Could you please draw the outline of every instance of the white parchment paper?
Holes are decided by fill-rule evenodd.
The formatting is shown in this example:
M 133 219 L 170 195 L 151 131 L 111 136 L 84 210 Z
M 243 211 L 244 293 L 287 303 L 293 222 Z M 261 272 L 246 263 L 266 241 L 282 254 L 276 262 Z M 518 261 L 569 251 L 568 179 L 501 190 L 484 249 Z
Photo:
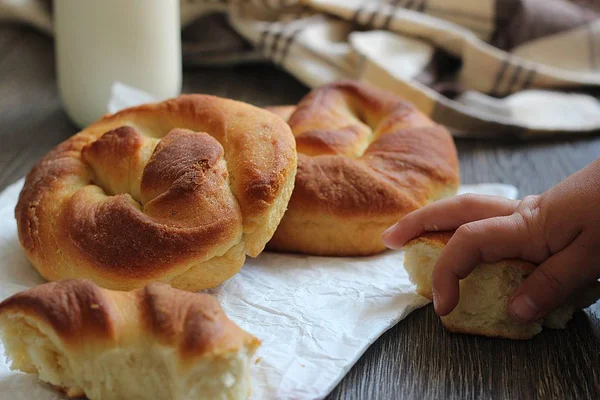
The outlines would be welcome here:
M 361 258 L 331 258 L 264 253 L 256 259 L 248 259 L 240 273 L 210 292 L 217 296 L 226 313 L 239 325 L 262 340 L 252 372 L 253 382 L 252 399 L 319 399 L 325 397 L 338 383 L 369 346 L 387 330 L 403 319 L 412 311 L 427 304 L 428 300 L 416 294 L 403 267 L 403 251 L 390 251 L 377 256 Z M 19 180 L 0 194 L 0 300 L 24 289 L 44 282 L 27 260 L 19 244 L 14 217 L 14 210 L 23 181 Z M 6 362 L 3 348 L 0 343 L 0 400 L 53 400 L 66 398 L 32 376 L 10 371 Z M 116 84 L 109 108 L 110 112 L 129 106 L 154 100 L 147 94 Z M 463 185 L 459 193 L 470 192 L 516 198 L 517 192 L 513 186 L 497 184 Z

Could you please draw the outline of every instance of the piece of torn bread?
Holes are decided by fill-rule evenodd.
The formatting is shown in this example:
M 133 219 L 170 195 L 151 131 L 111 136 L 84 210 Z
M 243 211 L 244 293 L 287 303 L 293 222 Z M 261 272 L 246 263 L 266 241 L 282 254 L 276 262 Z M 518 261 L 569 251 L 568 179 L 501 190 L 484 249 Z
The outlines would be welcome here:
M 65 392 L 69 397 L 86 396 L 91 400 L 194 399 L 246 399 L 250 392 L 250 367 L 253 355 L 259 344 L 259 340 L 242 330 L 225 315 L 216 299 L 208 295 L 181 291 L 164 284 L 151 284 L 143 288 L 127 292 L 112 291 L 100 288 L 88 280 L 66 280 L 41 285 L 21 292 L 0 303 L 0 336 L 13 370 L 36 374 L 44 381 Z
M 479 265 L 468 277 L 460 282 L 460 301 L 456 308 L 448 315 L 440 318 L 443 324 L 448 330 L 453 332 L 513 339 L 529 339 L 542 331 L 542 326 L 557 329 L 564 328 L 576 309 L 586 307 L 594 303 L 600 296 L 598 284 L 585 291 L 576 299 L 552 312 L 541 321 L 524 325 L 514 322 L 508 315 L 508 301 L 514 291 L 527 276 L 537 267 L 533 264 L 522 260 L 508 259 L 493 263 Z M 404 265 L 410 279 L 417 287 L 418 293 L 427 298 L 432 299 L 432 274 L 435 263 L 443 248 L 452 236 L 453 232 L 436 232 L 425 234 L 408 242 L 404 247 L 406 252 Z

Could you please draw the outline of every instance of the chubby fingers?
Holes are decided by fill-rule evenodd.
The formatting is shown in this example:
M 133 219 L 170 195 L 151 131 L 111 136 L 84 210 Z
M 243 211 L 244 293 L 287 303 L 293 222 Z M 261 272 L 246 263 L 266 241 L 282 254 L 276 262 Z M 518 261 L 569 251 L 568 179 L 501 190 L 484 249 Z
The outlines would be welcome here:
M 433 231 L 451 231 L 466 223 L 493 217 L 511 215 L 517 208 L 520 201 L 494 196 L 476 195 L 466 194 L 435 202 L 420 209 L 408 214 L 397 223 L 384 232 L 382 238 L 386 246 L 394 249 L 402 247 L 405 243 L 424 232 Z
M 539 320 L 562 304 L 579 289 L 591 284 L 600 277 L 600 269 L 599 264 L 600 249 L 592 244 L 598 239 L 588 232 L 583 232 L 569 245 L 549 258 L 537 267 L 534 271 L 521 285 L 515 292 L 509 302 L 509 313 L 516 320 L 523 323 L 529 323 Z
M 535 262 L 540 261 L 548 257 L 547 248 L 536 232 L 544 227 L 536 228 L 519 213 L 515 213 L 508 216 L 496 217 L 468 223 L 459 227 L 440 254 L 433 271 L 432 282 L 435 311 L 442 316 L 447 315 L 455 308 L 459 300 L 459 281 L 469 275 L 478 264 L 495 262 L 508 258 L 519 258 Z

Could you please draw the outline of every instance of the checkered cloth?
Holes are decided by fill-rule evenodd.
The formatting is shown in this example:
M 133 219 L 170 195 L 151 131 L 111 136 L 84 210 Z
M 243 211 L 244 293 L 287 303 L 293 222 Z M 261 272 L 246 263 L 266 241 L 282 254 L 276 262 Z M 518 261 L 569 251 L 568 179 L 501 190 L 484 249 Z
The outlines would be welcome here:
M 311 88 L 339 79 L 356 79 L 394 92 L 408 99 L 436 121 L 449 126 L 455 135 L 484 137 L 499 136 L 538 137 L 542 135 L 600 133 L 600 0 L 576 1 L 556 0 L 181 0 L 184 64 L 218 66 L 234 63 L 265 61 L 277 64 Z M 20 2 L 39 9 L 39 0 L 0 0 L 0 10 Z

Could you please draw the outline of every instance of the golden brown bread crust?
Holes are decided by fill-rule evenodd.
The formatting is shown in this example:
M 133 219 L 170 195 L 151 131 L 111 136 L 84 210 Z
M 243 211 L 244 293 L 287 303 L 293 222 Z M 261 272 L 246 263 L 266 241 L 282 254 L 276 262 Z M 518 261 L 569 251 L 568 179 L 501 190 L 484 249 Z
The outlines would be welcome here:
M 84 277 L 108 288 L 131 289 L 155 281 L 169 282 L 188 290 L 198 290 L 217 285 L 237 272 L 243 263 L 246 255 L 257 256 L 274 232 L 290 197 L 296 170 L 296 155 L 294 139 L 286 123 L 271 113 L 240 102 L 202 95 L 185 95 L 165 102 L 131 108 L 105 117 L 56 147 L 35 166 L 27 178 L 15 211 L 20 240 L 30 260 L 42 275 L 49 280 Z M 221 268 L 217 272 L 206 269 L 204 276 L 197 269 L 212 261 Z M 190 280 L 184 278 L 189 270 Z
M 273 250 L 335 256 L 369 255 L 386 250 L 379 236 L 384 230 L 406 214 L 430 202 L 455 193 L 459 183 L 458 161 L 454 142 L 446 129 L 434 123 L 410 104 L 392 94 L 355 82 L 338 82 L 314 90 L 299 102 L 295 110 L 289 106 L 269 107 L 270 111 L 287 119 L 296 139 L 298 154 L 298 170 L 293 194 L 284 217 L 267 248 Z
M 159 341 L 169 345 L 175 343 L 179 344 L 182 357 L 186 357 L 191 354 L 201 355 L 209 353 L 224 353 L 230 351 L 236 351 L 243 345 L 250 345 L 254 346 L 259 343 L 257 339 L 243 331 L 228 318 L 222 310 L 217 300 L 213 296 L 176 290 L 166 284 L 151 284 L 137 292 L 145 326 Z
M 192 362 L 199 357 L 234 352 L 245 346 L 255 349 L 261 343 L 254 337 L 241 329 L 227 317 L 214 297 L 206 294 L 188 292 L 175 289 L 166 284 L 156 283 L 128 292 L 121 292 L 100 288 L 90 280 L 78 279 L 51 282 L 18 293 L 0 303 L 0 316 L 23 315 L 46 324 L 53 330 L 63 345 L 72 349 L 99 343 L 103 346 L 112 347 L 124 346 L 128 340 L 143 342 L 145 337 L 178 350 L 181 361 Z
M 19 312 L 43 320 L 66 342 L 72 343 L 81 341 L 87 336 L 109 340 L 115 340 L 114 322 L 110 319 L 112 303 L 106 299 L 101 289 L 89 281 L 79 280 L 67 280 L 40 285 L 13 295 L 0 303 L 0 316 L 4 313 Z

